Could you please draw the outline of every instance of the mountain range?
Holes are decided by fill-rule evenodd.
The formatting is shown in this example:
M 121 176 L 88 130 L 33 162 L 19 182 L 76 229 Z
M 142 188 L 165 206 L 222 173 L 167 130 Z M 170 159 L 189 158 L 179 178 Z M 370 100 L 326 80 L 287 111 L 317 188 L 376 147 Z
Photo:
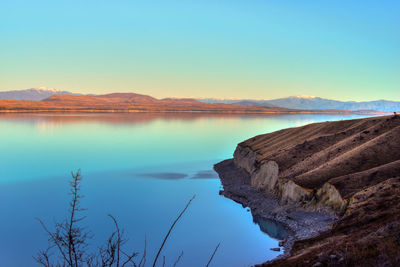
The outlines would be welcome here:
M 12 104 L 20 107 L 27 106 L 33 107 L 48 106 L 50 102 L 58 101 L 57 105 L 63 104 L 72 107 L 86 105 L 86 108 L 94 108 L 89 105 L 102 106 L 106 106 L 111 109 L 118 103 L 120 108 L 126 109 L 130 109 L 129 105 L 145 104 L 148 108 L 150 104 L 162 107 L 170 106 L 173 110 L 178 104 L 181 109 L 183 104 L 187 106 L 195 107 L 198 109 L 232 109 L 232 105 L 237 110 L 246 110 L 254 112 L 258 110 L 264 112 L 283 112 L 290 113 L 294 112 L 315 111 L 339 110 L 344 111 L 376 111 L 389 112 L 400 111 L 400 101 L 393 101 L 381 100 L 364 102 L 331 100 L 318 97 L 304 96 L 294 96 L 283 98 L 268 100 L 238 99 L 217 99 L 213 98 L 191 99 L 174 98 L 158 99 L 150 96 L 132 93 L 118 93 L 102 95 L 87 95 L 54 89 L 38 88 L 32 88 L 24 90 L 19 90 L 0 92 L 0 100 L 40 101 L 42 103 L 14 103 Z M 6 105 L 10 108 L 10 102 Z M 81 97 L 71 97 L 73 96 L 83 96 Z
M 343 101 L 333 100 L 310 96 L 292 96 L 290 97 L 268 100 L 237 99 L 216 99 L 212 98 L 202 99 L 197 99 L 200 101 L 210 103 L 219 103 L 240 104 L 242 103 L 248 106 L 278 106 L 283 108 L 317 110 L 323 109 L 356 110 L 374 110 L 388 112 L 400 111 L 400 101 L 394 101 L 382 100 L 358 102 L 354 101 Z
M 340 110 L 321 110 L 315 111 L 291 109 L 276 107 L 252 106 L 246 106 L 237 104 L 207 103 L 201 102 L 194 99 L 174 98 L 157 99 L 151 96 L 132 93 L 111 93 L 113 94 L 97 95 L 93 96 L 85 95 L 59 94 L 55 94 L 47 98 L 38 101 L 16 100 L 0 100 L 0 112 L 131 112 L 180 113 L 184 112 L 199 113 L 226 114 L 276 114 L 307 113 L 350 114 L 355 112 Z M 375 112 L 369 112 L 369 114 L 378 114 Z

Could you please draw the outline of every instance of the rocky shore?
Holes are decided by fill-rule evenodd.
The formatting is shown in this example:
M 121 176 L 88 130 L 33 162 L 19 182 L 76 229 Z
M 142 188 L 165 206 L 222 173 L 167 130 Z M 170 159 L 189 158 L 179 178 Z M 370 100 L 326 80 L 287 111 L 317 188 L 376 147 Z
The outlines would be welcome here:
M 235 151 L 233 159 L 226 160 L 215 165 L 215 170 L 219 173 L 224 189 L 221 194 L 251 209 L 253 216 L 273 220 L 283 225 L 288 229 L 289 235 L 284 245 L 284 254 L 273 261 L 264 264 L 270 266 L 396 266 L 400 261 L 400 120 L 397 115 L 353 120 L 319 123 L 279 131 L 254 137 L 239 144 Z
M 258 190 L 250 185 L 250 174 L 243 169 L 235 165 L 233 159 L 229 159 L 215 165 L 215 170 L 219 173 L 224 190 L 219 193 L 231 199 L 245 207 L 249 207 L 253 216 L 266 220 L 272 220 L 282 225 L 287 231 L 288 235 L 282 243 L 284 253 L 283 256 L 288 256 L 294 241 L 311 237 L 316 236 L 320 233 L 325 231 L 330 228 L 332 224 L 338 217 L 329 213 L 312 211 L 308 211 L 300 209 L 294 205 L 281 205 L 278 198 L 270 192 Z

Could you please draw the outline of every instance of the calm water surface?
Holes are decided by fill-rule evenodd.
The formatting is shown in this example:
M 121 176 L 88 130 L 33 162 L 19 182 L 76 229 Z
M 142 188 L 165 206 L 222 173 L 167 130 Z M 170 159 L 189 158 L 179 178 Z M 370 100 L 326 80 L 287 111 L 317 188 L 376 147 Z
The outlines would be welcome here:
M 204 266 L 218 242 L 222 242 L 213 262 L 214 266 L 247 266 L 263 262 L 280 254 L 269 249 L 277 246 L 277 238 L 282 238 L 282 231 L 272 222 L 260 222 L 238 204 L 218 195 L 221 185 L 212 167 L 221 160 L 231 157 L 237 143 L 255 135 L 314 122 L 356 118 L 361 116 L 304 115 L 258 116 L 210 116 L 188 115 L 115 114 L 58 115 L 40 114 L 0 114 L 0 266 L 36 266 L 32 256 L 41 248 L 46 248 L 47 238 L 35 218 L 39 217 L 51 227 L 53 221 L 64 218 L 67 209 L 70 171 L 81 168 L 83 176 L 82 192 L 85 196 L 81 204 L 88 209 L 86 222 L 95 236 L 90 242 L 94 247 L 105 240 L 114 228 L 107 214 L 111 213 L 116 217 L 129 238 L 128 247 L 142 251 L 145 235 L 148 243 L 149 262 L 153 257 L 170 225 L 192 195 L 196 194 L 196 198 L 166 244 L 165 251 L 167 266 L 171 265 L 183 250 L 184 254 L 179 266 Z

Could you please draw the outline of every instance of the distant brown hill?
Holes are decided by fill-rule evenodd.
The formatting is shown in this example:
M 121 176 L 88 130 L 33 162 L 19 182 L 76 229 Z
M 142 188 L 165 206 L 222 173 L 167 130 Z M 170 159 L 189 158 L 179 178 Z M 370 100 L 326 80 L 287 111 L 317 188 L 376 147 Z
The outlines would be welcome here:
M 97 112 L 188 112 L 211 113 L 231 113 L 238 114 L 251 113 L 255 114 L 296 113 L 315 113 L 348 114 L 380 114 L 383 112 L 371 111 L 359 111 L 333 110 L 304 110 L 290 109 L 271 106 L 252 106 L 237 104 L 205 103 L 192 99 L 177 99 L 171 98 L 161 99 L 157 99 L 150 96 L 132 93 L 114 93 L 110 94 L 92 96 L 76 95 L 55 95 L 40 101 L 6 100 L 0 100 L 0 112 Z

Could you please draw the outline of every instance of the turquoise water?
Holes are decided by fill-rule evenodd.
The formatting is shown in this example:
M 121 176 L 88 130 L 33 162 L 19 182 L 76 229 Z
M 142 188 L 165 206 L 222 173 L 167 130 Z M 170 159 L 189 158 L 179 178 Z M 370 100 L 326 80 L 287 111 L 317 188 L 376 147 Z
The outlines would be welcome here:
M 108 213 L 114 214 L 129 238 L 127 246 L 138 251 L 142 251 L 145 235 L 148 243 L 148 263 L 152 259 L 170 225 L 192 195 L 196 194 L 196 198 L 174 230 L 166 245 L 164 253 L 168 267 L 184 251 L 180 266 L 205 266 L 216 244 L 222 242 L 212 266 L 247 266 L 263 262 L 280 254 L 269 249 L 276 246 L 281 232 L 270 222 L 260 222 L 240 205 L 219 195 L 221 185 L 212 167 L 221 160 L 231 157 L 237 143 L 256 135 L 284 128 L 303 125 L 308 123 L 332 120 L 356 118 L 361 116 L 303 115 L 257 116 L 225 116 L 130 114 L 91 114 L 71 115 L 27 114 L 0 114 L 0 229 L 0 256 L 1 266 L 31 266 L 35 264 L 32 258 L 39 248 L 46 248 L 47 238 L 35 218 L 39 217 L 51 227 L 54 219 L 62 219 L 67 213 L 69 172 L 80 168 L 83 174 L 82 193 L 85 197 L 81 204 L 88 209 L 86 222 L 95 236 L 90 242 L 95 247 L 107 237 L 113 229 Z M 264 233 L 271 229 L 271 235 Z

